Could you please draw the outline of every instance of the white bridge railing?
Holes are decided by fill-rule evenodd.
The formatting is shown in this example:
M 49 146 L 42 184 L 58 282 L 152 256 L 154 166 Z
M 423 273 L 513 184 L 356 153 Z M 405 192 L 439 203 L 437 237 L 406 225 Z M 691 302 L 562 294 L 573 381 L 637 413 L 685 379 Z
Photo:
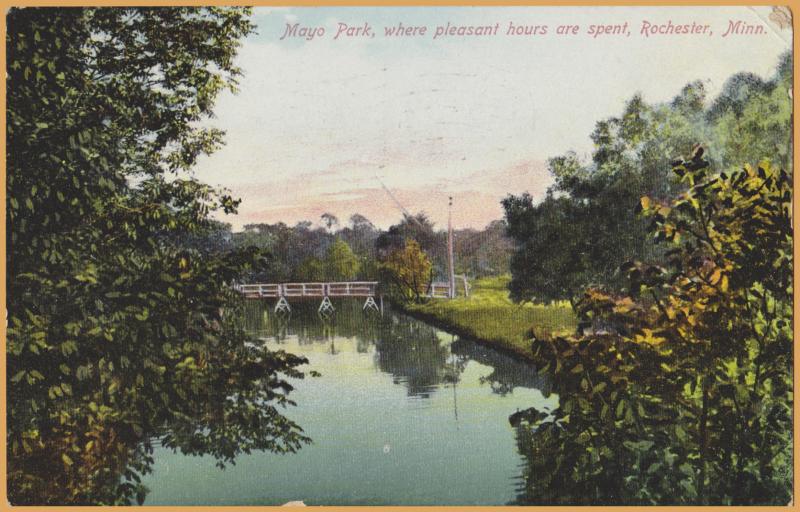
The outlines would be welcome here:
M 432 298 L 450 298 L 450 287 L 448 283 L 431 283 L 427 295 Z
M 282 298 L 305 297 L 374 297 L 378 295 L 377 290 L 379 282 L 374 281 L 353 281 L 349 282 L 321 282 L 266 284 L 243 284 L 235 285 L 234 288 L 248 298 Z M 441 282 L 432 282 L 424 292 L 429 298 L 451 298 L 449 283 Z M 462 290 L 465 297 L 469 296 L 469 285 L 465 276 L 458 276 L 462 281 Z M 459 285 L 452 295 L 457 296 Z
M 426 295 L 431 298 L 443 298 L 447 299 L 451 297 L 450 285 L 446 282 L 432 282 L 427 289 Z M 470 286 L 465 275 L 457 275 L 454 289 L 452 292 L 452 298 L 459 296 L 459 289 L 461 287 L 464 297 L 469 297 L 470 290 Z M 461 281 L 461 286 L 459 286 L 458 281 Z
M 249 298 L 309 297 L 374 297 L 377 293 L 378 282 L 358 281 L 354 282 L 323 282 L 301 283 L 261 284 L 247 284 L 235 285 L 235 289 Z

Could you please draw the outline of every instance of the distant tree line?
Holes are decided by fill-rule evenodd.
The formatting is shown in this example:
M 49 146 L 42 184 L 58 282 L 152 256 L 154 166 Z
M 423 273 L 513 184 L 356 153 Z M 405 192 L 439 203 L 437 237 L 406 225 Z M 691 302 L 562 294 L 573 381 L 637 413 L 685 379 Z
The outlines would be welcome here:
M 447 280 L 447 232 L 436 227 L 426 214 L 404 215 L 401 221 L 385 230 L 379 229 L 363 215 L 353 214 L 344 226 L 334 215 L 326 213 L 315 223 L 304 221 L 292 226 L 281 223 L 270 224 L 262 223 L 245 225 L 241 231 L 234 232 L 228 224 L 218 223 L 202 237 L 185 238 L 184 243 L 199 250 L 223 252 L 235 248 L 255 247 L 262 251 L 269 263 L 260 269 L 246 274 L 242 279 L 252 282 L 306 282 L 356 280 L 382 280 L 389 284 L 402 282 L 419 289 L 395 289 L 399 298 L 416 298 L 434 280 Z M 504 220 L 492 221 L 484 230 L 464 229 L 454 230 L 455 273 L 478 277 L 508 273 L 514 243 L 506 234 L 507 227 Z M 403 258 L 410 258 L 418 263 L 411 274 L 399 278 L 402 269 L 398 265 Z M 413 243 L 410 253 L 406 251 L 409 243 Z

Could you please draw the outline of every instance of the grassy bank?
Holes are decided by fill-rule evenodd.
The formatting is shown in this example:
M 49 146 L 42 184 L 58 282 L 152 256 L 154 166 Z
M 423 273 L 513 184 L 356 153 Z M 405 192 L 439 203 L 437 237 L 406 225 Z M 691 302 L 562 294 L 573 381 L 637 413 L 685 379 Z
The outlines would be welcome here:
M 577 320 L 568 304 L 538 305 L 529 304 L 519 305 L 512 302 L 508 297 L 507 285 L 510 277 L 505 276 L 479 279 L 473 282 L 470 297 L 461 297 L 450 300 L 436 299 L 423 304 L 411 304 L 404 306 L 409 312 L 429 319 L 460 334 L 475 338 L 496 345 L 500 348 L 527 356 L 531 354 L 530 340 L 528 334 L 532 329 L 537 338 L 548 337 L 554 333 L 574 331 Z

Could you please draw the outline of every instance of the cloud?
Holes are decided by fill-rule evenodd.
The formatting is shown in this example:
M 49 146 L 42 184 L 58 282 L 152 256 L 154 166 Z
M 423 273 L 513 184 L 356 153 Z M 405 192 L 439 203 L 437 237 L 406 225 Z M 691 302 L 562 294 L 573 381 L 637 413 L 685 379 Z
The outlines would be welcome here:
M 242 198 L 241 214 L 234 218 L 224 219 L 239 228 L 248 223 L 266 222 L 271 223 L 282 221 L 291 225 L 303 220 L 318 221 L 322 213 L 332 213 L 341 219 L 346 219 L 356 212 L 362 214 L 379 226 L 385 228 L 401 219 L 403 208 L 413 213 L 424 211 L 440 224 L 446 220 L 448 196 L 453 196 L 456 208 L 453 218 L 455 227 L 481 227 L 503 216 L 500 202 L 507 194 L 529 192 L 537 198 L 544 193 L 550 181 L 543 161 L 523 161 L 504 169 L 488 169 L 467 175 L 460 179 L 446 177 L 428 184 L 417 185 L 406 183 L 395 186 L 388 186 L 391 196 L 374 176 L 353 177 L 349 167 L 315 174 L 310 173 L 267 184 L 257 182 L 233 186 L 232 192 Z

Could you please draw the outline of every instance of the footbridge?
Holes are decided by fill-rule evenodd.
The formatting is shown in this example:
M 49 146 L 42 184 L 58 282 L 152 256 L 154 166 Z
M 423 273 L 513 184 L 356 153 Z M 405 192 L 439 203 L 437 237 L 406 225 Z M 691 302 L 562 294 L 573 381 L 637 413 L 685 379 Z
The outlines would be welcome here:
M 265 284 L 243 284 L 237 285 L 233 287 L 247 298 L 257 299 L 264 298 L 278 298 L 274 312 L 292 312 L 288 299 L 297 298 L 322 298 L 318 312 L 325 315 L 333 314 L 334 308 L 330 300 L 331 297 L 343 297 L 366 298 L 362 310 L 372 310 L 383 313 L 383 298 L 377 294 L 378 281 L 349 281 L 347 282 L 320 282 Z M 374 299 L 379 296 L 379 303 Z

